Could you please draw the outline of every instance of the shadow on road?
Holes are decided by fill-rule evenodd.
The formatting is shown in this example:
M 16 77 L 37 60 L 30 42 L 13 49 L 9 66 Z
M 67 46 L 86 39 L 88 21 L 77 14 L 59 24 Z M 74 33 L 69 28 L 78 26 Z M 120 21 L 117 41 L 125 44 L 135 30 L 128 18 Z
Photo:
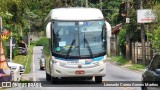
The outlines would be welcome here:
M 45 78 L 39 78 L 40 82 L 41 83 L 43 87 L 100 87 L 104 86 L 103 83 L 98 84 L 96 83 L 92 80 L 82 80 L 78 78 L 66 78 L 60 79 L 55 83 L 52 84 L 51 81 L 45 81 Z

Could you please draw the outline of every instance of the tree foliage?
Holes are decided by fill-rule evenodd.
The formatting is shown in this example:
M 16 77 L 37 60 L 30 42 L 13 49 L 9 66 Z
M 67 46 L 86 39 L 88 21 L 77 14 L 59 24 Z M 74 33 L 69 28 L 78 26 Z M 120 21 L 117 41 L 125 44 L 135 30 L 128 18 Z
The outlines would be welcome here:
M 12 31 L 13 32 L 13 36 L 17 36 L 17 37 L 21 35 L 21 32 L 23 32 L 22 35 L 26 35 L 28 32 L 39 31 L 43 31 L 43 22 L 45 18 L 51 9 L 55 8 L 64 7 L 81 7 L 81 6 L 85 7 L 85 1 L 87 0 L 1 0 L 0 9 L 0 15 L 3 19 L 3 24 L 4 28 L 6 28 Z M 113 26 L 119 23 L 118 18 L 117 20 L 119 13 L 119 8 L 120 4 L 124 2 L 126 0 L 102 0 L 102 3 L 98 2 L 101 0 L 88 0 L 89 7 L 100 8 L 102 5 L 102 11 L 104 15 L 105 18 L 108 18 L 109 21 L 108 22 Z M 141 41 L 140 40 L 140 33 L 139 26 L 136 21 L 136 11 L 138 7 L 138 1 L 142 1 L 140 0 L 129 0 L 130 2 L 129 16 L 130 20 L 130 24 L 124 25 L 122 32 L 122 34 L 120 31 L 119 35 L 123 41 L 119 44 L 124 45 L 125 43 L 125 34 L 124 30 L 129 29 L 130 31 L 130 36 L 131 42 Z M 157 4 L 156 7 L 150 7 L 155 5 L 155 3 L 159 2 L 159 0 L 143 0 L 144 2 L 144 9 L 151 8 L 157 8 L 156 11 L 156 12 L 160 10 Z M 150 27 L 153 31 L 153 33 L 150 33 L 149 36 L 151 41 L 154 42 L 154 37 L 157 37 L 157 35 L 153 35 L 158 33 L 158 31 L 159 27 L 156 26 L 159 26 L 158 20 L 157 22 L 151 25 L 151 27 Z M 154 33 L 155 30 L 156 33 Z M 125 48 L 125 47 L 126 46 L 122 47 Z
M 9 29 L 13 34 L 12 36 L 18 37 L 22 35 L 28 35 L 26 34 L 30 31 L 42 31 L 43 29 L 43 25 L 44 17 L 46 16 L 50 9 L 52 9 L 54 4 L 52 3 L 51 2 L 55 1 L 54 0 L 22 0 L 2 0 L 0 6 L 0 16 L 2 17 L 3 21 L 3 29 Z
M 118 35 L 119 46 L 123 56 L 125 56 L 126 52 L 125 53 L 126 49 L 126 46 L 125 48 L 126 42 L 126 28 L 124 27 L 122 28 L 121 29 Z
M 23 31 L 23 34 L 25 34 L 29 32 L 29 28 L 32 31 L 42 31 L 43 29 L 43 24 L 42 24 L 45 18 L 49 12 L 52 8 L 67 7 L 85 6 L 85 0 L 2 0 L 0 6 L 0 15 L 3 19 L 4 26 L 11 30 L 14 33 Z M 104 2 L 100 3 L 99 0 L 95 1 L 96 0 L 88 0 L 89 7 L 92 7 L 99 8 L 101 4 L 103 6 L 103 10 L 102 10 L 105 16 L 105 17 L 109 17 L 111 23 L 117 22 L 116 21 L 115 17 L 116 17 L 118 13 L 118 9 L 119 3 L 120 3 L 124 0 L 108 0 L 110 1 L 101 0 Z M 31 24 L 31 28 L 30 27 Z M 21 33 L 17 33 L 19 34 Z M 29 22 L 30 21 L 32 22 Z
M 152 47 L 155 51 L 156 50 L 160 51 L 160 40 L 159 42 L 160 38 L 160 10 L 159 12 L 160 7 L 160 3 L 156 3 L 158 4 L 154 6 L 156 7 L 153 7 L 153 13 L 155 13 L 156 17 L 156 18 L 155 22 L 151 23 L 150 28 L 150 32 L 147 33 L 150 43 L 151 41 Z

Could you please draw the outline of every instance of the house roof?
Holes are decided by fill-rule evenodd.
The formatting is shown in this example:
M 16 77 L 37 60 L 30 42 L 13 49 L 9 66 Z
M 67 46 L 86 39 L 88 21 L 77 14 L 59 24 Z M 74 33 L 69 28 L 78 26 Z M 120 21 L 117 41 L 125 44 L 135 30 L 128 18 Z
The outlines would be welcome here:
M 116 26 L 112 27 L 112 34 L 114 34 L 119 33 L 121 26 L 122 28 L 122 23 L 118 24 Z

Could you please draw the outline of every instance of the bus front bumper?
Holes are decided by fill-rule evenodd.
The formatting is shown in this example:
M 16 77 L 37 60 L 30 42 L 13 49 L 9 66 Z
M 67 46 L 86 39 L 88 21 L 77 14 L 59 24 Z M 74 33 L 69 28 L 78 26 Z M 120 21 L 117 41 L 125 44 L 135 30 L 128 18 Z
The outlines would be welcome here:
M 99 65 L 96 66 L 91 68 L 87 68 L 82 65 L 81 69 L 80 67 L 79 69 L 78 65 L 74 65 L 76 66 L 71 68 L 63 67 L 58 65 L 54 65 L 54 67 L 52 67 L 51 76 L 56 77 L 81 77 L 96 76 L 105 76 L 106 72 L 106 64 L 102 64 L 102 65 L 99 66 Z

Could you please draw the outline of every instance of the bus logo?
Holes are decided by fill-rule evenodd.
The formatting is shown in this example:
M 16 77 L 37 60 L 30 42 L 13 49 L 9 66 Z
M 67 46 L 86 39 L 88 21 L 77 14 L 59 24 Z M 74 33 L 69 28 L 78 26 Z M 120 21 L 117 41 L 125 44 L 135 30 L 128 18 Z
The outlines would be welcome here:
M 82 68 L 82 65 L 78 65 L 78 68 Z
M 90 59 L 86 59 L 85 62 L 85 64 L 89 64 L 93 61 Z

